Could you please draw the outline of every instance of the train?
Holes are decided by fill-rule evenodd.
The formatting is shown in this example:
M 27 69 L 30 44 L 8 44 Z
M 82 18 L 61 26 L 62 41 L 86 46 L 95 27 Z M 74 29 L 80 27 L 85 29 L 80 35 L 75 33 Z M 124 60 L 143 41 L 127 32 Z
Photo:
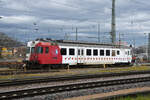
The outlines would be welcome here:
M 29 41 L 27 44 L 27 50 L 26 57 L 25 61 L 28 66 L 33 65 L 46 65 L 50 66 L 57 65 L 100 65 L 104 64 L 113 65 L 122 65 L 120 64 L 130 65 L 132 62 L 132 48 L 129 46 L 121 45 L 96 43 L 83 42 L 64 40 L 59 40 L 43 39 L 39 39 L 34 41 Z

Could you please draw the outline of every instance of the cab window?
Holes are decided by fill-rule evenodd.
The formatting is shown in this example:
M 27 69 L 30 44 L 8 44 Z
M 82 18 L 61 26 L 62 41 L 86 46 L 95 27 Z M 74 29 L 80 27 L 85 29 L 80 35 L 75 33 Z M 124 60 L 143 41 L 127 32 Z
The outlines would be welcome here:
M 32 47 L 31 49 L 31 53 L 34 53 L 35 49 L 35 47 Z
M 37 53 L 43 53 L 43 47 L 37 47 L 36 52 Z
M 45 49 L 45 53 L 49 53 L 49 47 L 46 47 Z

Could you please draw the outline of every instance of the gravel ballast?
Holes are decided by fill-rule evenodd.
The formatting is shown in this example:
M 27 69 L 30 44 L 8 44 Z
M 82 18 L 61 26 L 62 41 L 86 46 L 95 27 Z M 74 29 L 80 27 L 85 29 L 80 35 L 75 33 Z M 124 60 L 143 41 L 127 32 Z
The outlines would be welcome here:
M 13 91 L 20 90 L 28 89 L 35 88 L 48 87 L 52 86 L 65 85 L 73 84 L 82 83 L 92 82 L 101 81 L 115 80 L 122 79 L 134 78 L 147 77 L 149 76 L 150 78 L 150 74 L 146 74 L 142 75 L 131 75 L 127 76 L 113 77 L 98 78 L 88 79 L 84 79 L 76 80 L 68 81 L 54 82 L 41 83 L 31 84 L 16 86 L 10 86 L 4 87 L 0 87 L 0 93 L 5 92 Z
M 63 100 L 67 98 L 77 97 L 81 96 L 90 95 L 101 93 L 106 93 L 120 90 L 127 89 L 135 88 L 146 87 L 150 87 L 150 82 L 140 82 L 142 83 L 128 84 L 113 86 L 103 87 L 90 89 L 86 89 L 74 91 L 63 92 L 61 93 L 49 94 L 41 96 L 30 97 L 26 98 L 18 99 L 21 100 Z M 15 100 L 17 100 L 16 98 Z

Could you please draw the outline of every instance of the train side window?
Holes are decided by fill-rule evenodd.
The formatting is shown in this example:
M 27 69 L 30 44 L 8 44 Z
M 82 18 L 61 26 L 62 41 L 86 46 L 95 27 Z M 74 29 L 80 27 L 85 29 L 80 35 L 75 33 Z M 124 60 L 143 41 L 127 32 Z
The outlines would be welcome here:
M 96 56 L 98 56 L 98 50 L 96 49 L 93 50 L 93 55 Z
M 104 56 L 104 50 L 100 50 L 100 56 Z
M 49 47 L 46 47 L 45 49 L 45 53 L 49 53 Z
M 116 56 L 116 54 L 115 50 L 112 50 L 112 56 Z
M 91 56 L 91 49 L 87 49 L 86 51 L 86 55 L 89 56 Z
M 84 50 L 82 48 L 81 53 L 82 57 L 84 54 Z
M 128 51 L 128 55 L 130 55 L 130 51 Z
M 67 49 L 65 48 L 61 48 L 61 55 L 67 55 Z
M 80 49 L 78 49 L 78 55 L 80 55 Z
M 110 50 L 106 50 L 106 56 L 110 56 Z
M 69 49 L 69 55 L 75 55 L 75 49 Z
M 36 48 L 35 52 L 38 53 L 39 51 L 39 47 L 36 47 Z
M 120 55 L 120 51 L 117 51 L 117 55 Z
M 82 49 L 78 49 L 78 55 L 82 55 L 83 57 L 84 53 L 84 50 Z

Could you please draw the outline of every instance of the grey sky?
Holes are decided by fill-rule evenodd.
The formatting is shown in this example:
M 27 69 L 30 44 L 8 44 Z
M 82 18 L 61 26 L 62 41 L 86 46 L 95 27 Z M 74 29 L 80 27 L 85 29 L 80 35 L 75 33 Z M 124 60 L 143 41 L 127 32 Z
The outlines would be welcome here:
M 79 36 L 81 40 L 87 40 L 92 41 L 97 39 L 91 38 L 89 39 L 88 37 L 97 37 L 97 24 L 100 23 L 101 35 L 101 41 L 105 41 L 110 38 L 109 31 L 110 33 L 111 15 L 111 0 L 1 0 L 0 5 L 0 14 L 3 18 L 0 21 L 0 31 L 5 33 L 16 38 L 21 41 L 25 41 L 37 38 L 43 37 L 50 37 L 56 39 L 64 39 L 66 33 L 70 39 L 75 39 L 75 27 L 78 27 Z M 146 38 L 143 34 L 150 32 L 150 3 L 146 0 L 116 0 L 116 11 L 117 37 L 119 33 L 123 34 L 121 36 L 122 40 L 125 40 L 132 45 L 135 38 L 137 46 L 138 45 L 144 44 Z M 39 29 L 36 33 L 35 29 Z M 142 43 L 138 40 L 141 39 Z M 32 23 L 37 23 L 35 24 Z

